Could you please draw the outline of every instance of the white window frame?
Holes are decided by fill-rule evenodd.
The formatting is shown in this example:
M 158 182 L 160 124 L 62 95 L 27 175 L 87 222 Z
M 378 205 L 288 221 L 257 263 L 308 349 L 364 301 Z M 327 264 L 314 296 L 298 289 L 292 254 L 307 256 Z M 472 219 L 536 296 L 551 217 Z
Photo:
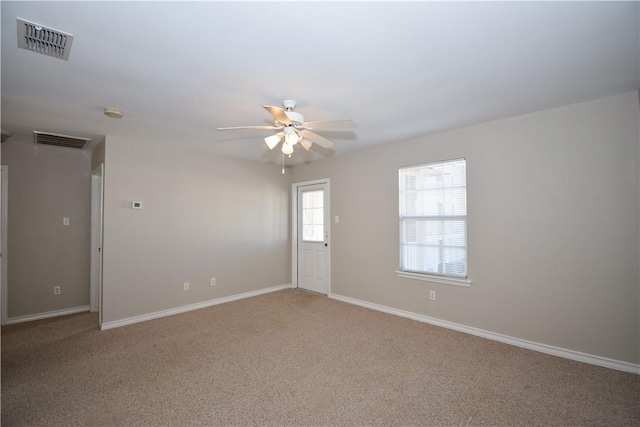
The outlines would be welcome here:
M 408 217 L 403 215 L 403 181 L 403 172 L 409 169 L 420 168 L 430 168 L 451 163 L 465 161 L 465 182 L 464 186 L 466 195 L 466 158 L 454 159 L 423 164 L 401 167 L 398 174 L 399 180 L 399 253 L 399 267 L 396 273 L 398 277 L 421 280 L 438 283 L 469 287 L 472 282 L 469 278 L 467 253 L 468 251 L 466 199 L 465 195 L 465 215 L 424 215 Z M 403 269 L 404 260 L 403 259 L 403 223 L 411 219 L 425 219 L 445 221 L 449 216 L 451 221 L 458 221 L 463 220 L 465 224 L 465 241 L 464 245 L 465 255 L 465 264 L 466 275 L 462 275 L 444 274 L 426 270 L 415 270 Z

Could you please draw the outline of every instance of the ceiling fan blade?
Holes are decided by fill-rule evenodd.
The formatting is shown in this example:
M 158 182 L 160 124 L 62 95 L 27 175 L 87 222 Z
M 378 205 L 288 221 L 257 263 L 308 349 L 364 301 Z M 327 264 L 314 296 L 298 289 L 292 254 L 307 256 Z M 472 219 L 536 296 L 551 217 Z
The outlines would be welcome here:
M 311 140 L 303 138 L 299 142 L 302 147 L 307 151 L 310 149 L 313 143 Z
M 305 122 L 303 127 L 310 129 L 353 129 L 357 128 L 357 123 L 349 118 L 345 120 L 335 120 L 317 121 Z
M 217 128 L 216 130 L 220 131 L 231 130 L 242 130 L 246 129 L 265 130 L 275 130 L 282 129 L 283 126 L 241 126 L 237 127 L 227 127 Z
M 263 105 L 263 109 L 264 107 L 278 122 L 283 124 L 284 125 L 291 125 L 292 123 L 288 116 L 283 108 L 273 106 Z
M 299 131 L 302 136 L 306 138 L 320 146 L 325 148 L 329 148 L 333 147 L 334 143 L 330 140 L 324 137 L 312 132 L 305 130 Z

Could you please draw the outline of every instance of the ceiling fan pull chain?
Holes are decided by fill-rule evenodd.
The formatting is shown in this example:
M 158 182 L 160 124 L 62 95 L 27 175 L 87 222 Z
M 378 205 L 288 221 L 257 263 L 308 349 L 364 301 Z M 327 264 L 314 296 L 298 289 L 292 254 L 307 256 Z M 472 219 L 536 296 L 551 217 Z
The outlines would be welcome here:
M 282 153 L 282 174 L 285 174 L 284 163 L 284 153 Z

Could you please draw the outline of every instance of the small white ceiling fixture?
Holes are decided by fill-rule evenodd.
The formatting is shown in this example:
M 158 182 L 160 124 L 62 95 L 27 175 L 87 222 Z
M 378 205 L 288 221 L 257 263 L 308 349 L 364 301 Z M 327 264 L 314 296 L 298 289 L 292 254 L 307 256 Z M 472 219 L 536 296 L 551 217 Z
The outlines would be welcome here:
M 105 108 L 104 110 L 104 114 L 108 117 L 116 119 L 119 119 L 123 117 L 123 113 L 120 110 L 112 108 Z
M 290 156 L 293 152 L 293 146 L 299 143 L 305 150 L 309 150 L 313 143 L 325 148 L 331 148 L 334 144 L 332 141 L 310 130 L 345 129 L 353 129 L 358 126 L 352 119 L 305 122 L 303 115 L 293 110 L 296 104 L 294 100 L 285 100 L 282 102 L 283 108 L 272 106 L 262 105 L 274 118 L 274 126 L 246 126 L 218 128 L 217 131 L 230 130 L 257 129 L 262 130 L 280 130 L 276 134 L 263 138 L 269 149 L 273 149 L 284 139 L 281 149 L 282 153 Z
M 73 35 L 46 27 L 17 17 L 16 22 L 18 47 L 38 53 L 54 57 L 59 59 L 68 60 L 73 39 Z

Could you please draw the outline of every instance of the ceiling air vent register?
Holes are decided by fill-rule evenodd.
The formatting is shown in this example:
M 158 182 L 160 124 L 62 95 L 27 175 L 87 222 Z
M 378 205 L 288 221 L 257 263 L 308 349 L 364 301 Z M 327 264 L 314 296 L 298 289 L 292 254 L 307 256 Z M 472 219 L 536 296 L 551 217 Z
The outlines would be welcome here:
M 34 143 L 39 144 L 49 145 L 79 149 L 83 149 L 90 140 L 89 138 L 85 138 L 49 133 L 34 131 L 33 133 Z
M 69 54 L 73 39 L 73 35 L 49 28 L 43 26 L 17 17 L 17 31 L 18 47 L 35 52 L 64 60 L 68 60 Z

